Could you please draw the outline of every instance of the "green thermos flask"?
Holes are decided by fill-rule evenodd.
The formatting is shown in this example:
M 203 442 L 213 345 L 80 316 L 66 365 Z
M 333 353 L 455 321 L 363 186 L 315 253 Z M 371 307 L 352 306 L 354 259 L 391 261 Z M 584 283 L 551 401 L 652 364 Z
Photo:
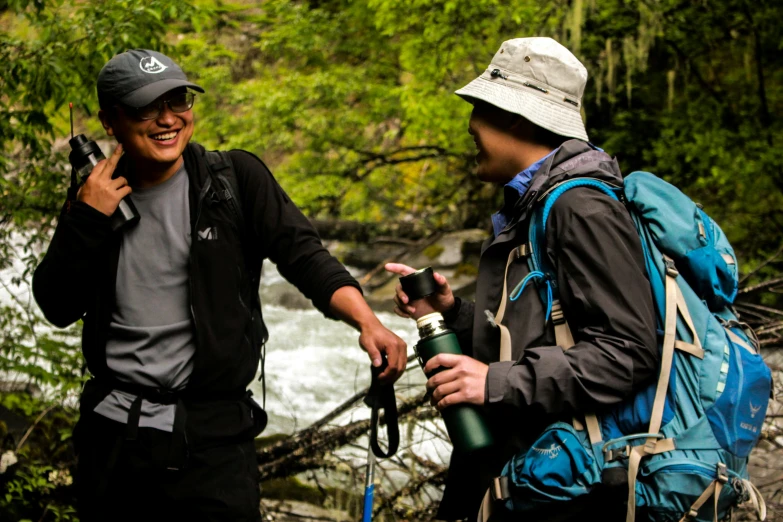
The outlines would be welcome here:
M 492 445 L 494 440 L 478 407 L 470 404 L 457 404 L 445 408 L 442 413 L 450 439 L 456 451 L 463 453 L 474 452 Z M 436 312 L 418 318 L 417 323 L 420 339 L 415 348 L 420 364 L 423 369 L 429 359 L 440 353 L 462 354 L 456 334 L 446 327 L 443 316 Z M 400 279 L 404 291 L 412 302 L 432 294 L 437 288 L 431 268 L 428 267 Z

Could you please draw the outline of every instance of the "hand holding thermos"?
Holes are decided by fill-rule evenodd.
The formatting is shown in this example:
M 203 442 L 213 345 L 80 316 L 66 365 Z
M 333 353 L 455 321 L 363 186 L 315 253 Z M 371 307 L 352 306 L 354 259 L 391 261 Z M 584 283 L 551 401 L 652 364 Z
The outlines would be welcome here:
M 442 313 L 454 306 L 454 297 L 444 276 L 434 274 L 431 268 L 417 270 L 401 264 L 387 264 L 386 269 L 401 276 L 395 299 L 395 313 L 416 319 L 420 337 L 416 350 L 420 363 L 428 378 L 427 387 L 433 390 L 433 403 L 441 409 L 449 436 L 456 450 L 465 453 L 482 449 L 492 444 L 492 437 L 478 407 L 484 400 L 484 385 L 487 369 L 486 365 L 462 354 L 456 335 L 446 327 Z

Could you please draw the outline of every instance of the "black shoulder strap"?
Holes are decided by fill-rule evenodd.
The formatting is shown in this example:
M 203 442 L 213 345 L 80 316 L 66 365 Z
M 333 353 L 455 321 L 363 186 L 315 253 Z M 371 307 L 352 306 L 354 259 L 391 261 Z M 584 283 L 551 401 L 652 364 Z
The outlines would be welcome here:
M 224 151 L 204 151 L 210 175 L 216 184 L 216 192 L 219 198 L 227 202 L 234 216 L 239 235 L 245 242 L 245 222 L 242 207 L 242 200 L 240 196 L 239 184 L 236 171 L 228 153 Z M 265 383 L 265 340 L 261 343 L 260 358 L 260 373 L 259 380 L 262 384 L 262 402 L 265 409 L 266 390 Z M 260 313 L 261 307 L 259 295 L 255 294 L 253 303 Z M 261 316 L 257 328 L 264 328 Z M 266 335 L 264 331 L 259 333 L 260 337 Z
M 216 192 L 221 199 L 227 201 L 235 219 L 241 237 L 244 234 L 245 225 L 241 200 L 239 196 L 239 185 L 236 173 L 232 162 L 228 154 L 223 151 L 206 151 L 205 155 L 210 174 L 217 185 Z

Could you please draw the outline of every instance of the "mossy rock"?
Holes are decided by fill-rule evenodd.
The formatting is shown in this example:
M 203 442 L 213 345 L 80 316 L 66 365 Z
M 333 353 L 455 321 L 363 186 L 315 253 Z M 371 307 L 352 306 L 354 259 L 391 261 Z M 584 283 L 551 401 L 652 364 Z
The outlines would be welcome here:
M 328 487 L 321 489 L 304 483 L 295 477 L 272 479 L 261 483 L 262 493 L 263 498 L 270 500 L 297 501 L 329 509 L 348 513 L 354 520 L 361 516 L 363 492 L 359 493 L 336 487 Z
M 425 248 L 422 252 L 426 257 L 432 260 L 437 258 L 445 251 L 445 247 L 437 243 L 435 243 Z
M 469 263 L 460 263 L 455 269 L 454 273 L 454 277 L 465 276 L 469 276 L 474 277 L 478 275 L 478 267 L 473 264 Z
M 262 493 L 263 497 L 267 499 L 282 500 L 294 500 L 316 505 L 322 505 L 324 501 L 324 496 L 318 488 L 304 484 L 295 477 L 282 478 L 272 479 L 261 483 Z

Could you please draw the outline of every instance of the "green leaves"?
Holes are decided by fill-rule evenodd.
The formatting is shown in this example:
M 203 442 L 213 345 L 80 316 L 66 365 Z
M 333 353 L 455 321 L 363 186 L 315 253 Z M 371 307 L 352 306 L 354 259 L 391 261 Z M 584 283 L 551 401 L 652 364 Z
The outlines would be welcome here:
M 420 219 L 432 226 L 460 227 L 462 216 L 472 223 L 481 223 L 496 203 L 493 191 L 480 191 L 472 175 L 474 146 L 466 131 L 471 106 L 452 94 L 483 71 L 503 39 L 549 34 L 575 50 L 591 74 L 584 101 L 589 133 L 597 143 L 618 156 L 625 171 L 646 167 L 698 191 L 705 189 L 695 181 L 712 179 L 719 187 L 762 171 L 775 178 L 780 170 L 773 154 L 763 153 L 781 132 L 774 116 L 780 104 L 781 71 L 772 57 L 780 45 L 780 29 L 770 22 L 781 9 L 765 1 L 750 6 L 738 1 L 704 7 L 668 0 L 655 3 L 606 1 L 558 3 L 527 0 L 511 3 L 494 0 L 395 0 L 298 2 L 271 0 L 262 4 L 170 1 L 93 3 L 52 2 L 39 9 L 29 2 L 14 2 L 15 22 L 0 52 L 12 66 L 0 76 L 5 97 L 0 99 L 0 127 L 7 156 L 13 143 L 22 162 L 7 161 L 4 168 L 22 182 L 21 165 L 35 164 L 39 176 L 51 165 L 52 138 L 66 133 L 64 103 L 73 98 L 79 107 L 77 126 L 95 112 L 94 81 L 101 64 L 115 52 L 131 47 L 153 47 L 171 54 L 208 92 L 198 98 L 196 139 L 213 148 L 246 148 L 265 159 L 293 198 L 310 214 L 374 220 Z M 19 207 L 34 207 L 17 189 Z M 51 198 L 45 198 L 50 216 L 57 209 Z M 420 158 L 404 150 L 430 150 Z
M 5 520 L 42 520 L 65 521 L 77 520 L 75 507 L 72 470 L 75 463 L 69 439 L 77 416 L 73 410 L 56 403 L 50 404 L 25 392 L 3 393 L 0 399 L 0 406 L 5 416 L 22 417 L 31 424 L 22 435 L 16 434 L 16 440 L 5 432 L 5 426 L 0 422 L 4 443 L 0 453 L 13 456 L 11 465 L 0 474 L 3 486 L 3 493 L 0 497 L 0 516 Z
M 619 2 L 604 0 L 563 2 L 478 0 L 267 1 L 261 4 L 196 1 L 34 2 L 17 0 L 6 4 L 0 52 L 0 116 L 0 265 L 16 256 L 9 246 L 11 227 L 27 229 L 25 260 L 33 266 L 46 240 L 68 182 L 64 140 L 68 133 L 66 102 L 76 102 L 76 127 L 100 138 L 94 87 L 98 70 L 112 54 L 133 47 L 155 48 L 171 55 L 207 92 L 197 99 L 195 139 L 212 148 L 244 148 L 263 158 L 295 201 L 310 215 L 374 221 L 417 220 L 432 228 L 486 227 L 488 214 L 498 206 L 499 191 L 480 184 L 473 175 L 475 147 L 467 131 L 471 106 L 452 93 L 482 73 L 504 39 L 529 36 L 552 36 L 575 51 L 590 73 L 584 104 L 590 138 L 618 158 L 624 171 L 649 169 L 676 183 L 707 206 L 748 260 L 776 250 L 782 223 L 783 155 L 780 150 L 783 70 L 777 58 L 782 40 L 779 3 L 764 0 L 750 4 L 736 0 L 710 5 L 672 0 Z

